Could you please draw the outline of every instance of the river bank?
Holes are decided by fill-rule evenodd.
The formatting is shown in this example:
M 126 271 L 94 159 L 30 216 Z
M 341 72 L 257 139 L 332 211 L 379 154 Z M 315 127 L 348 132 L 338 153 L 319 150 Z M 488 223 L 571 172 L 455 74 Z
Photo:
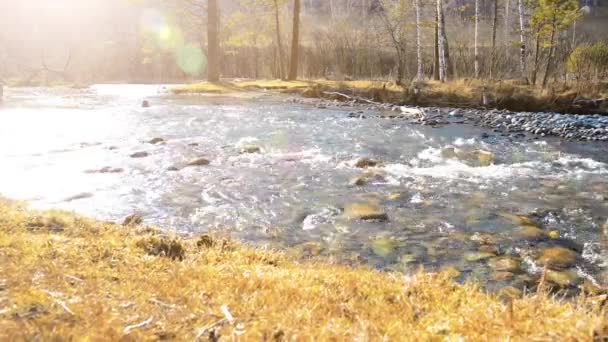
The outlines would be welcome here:
M 1 200 L 0 209 L 0 339 L 52 339 L 88 337 L 92 339 L 160 339 L 227 338 L 279 340 L 304 339 L 357 339 L 423 340 L 432 338 L 499 339 L 521 340 L 554 339 L 589 340 L 606 336 L 605 295 L 597 295 L 566 302 L 549 296 L 543 292 L 513 297 L 505 290 L 500 297 L 486 294 L 473 284 L 459 285 L 451 282 L 449 273 L 436 275 L 422 273 L 406 276 L 401 274 L 376 272 L 365 268 L 351 268 L 331 264 L 329 260 L 299 261 L 290 254 L 248 247 L 227 239 L 207 236 L 187 237 L 172 236 L 141 224 L 137 218 L 131 218 L 122 225 L 100 222 L 69 213 L 54 211 L 31 211 L 16 203 Z
M 321 80 L 299 81 L 263 80 L 228 81 L 212 84 L 206 82 L 175 87 L 171 91 L 177 94 L 216 93 L 227 93 L 246 90 L 272 90 L 290 93 L 299 93 L 307 97 L 328 98 L 336 98 L 336 92 L 343 94 L 367 99 L 381 103 L 427 107 L 431 106 L 444 107 L 482 109 L 494 109 L 522 112 L 551 112 L 573 114 L 608 114 L 608 85 L 567 86 L 561 85 L 545 89 L 534 87 L 515 80 L 495 81 L 484 81 L 468 79 L 461 79 L 444 83 L 432 81 L 421 82 L 407 86 L 400 86 L 390 82 L 372 81 L 339 81 Z

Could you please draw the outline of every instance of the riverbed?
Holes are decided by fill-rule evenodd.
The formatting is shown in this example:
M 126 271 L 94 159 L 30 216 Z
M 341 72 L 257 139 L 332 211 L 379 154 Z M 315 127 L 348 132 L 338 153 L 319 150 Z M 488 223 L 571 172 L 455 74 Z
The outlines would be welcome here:
M 168 94 L 165 86 L 99 85 L 81 89 L 7 88 L 0 112 L 0 195 L 28 201 L 32 207 L 66 209 L 105 220 L 120 222 L 128 215 L 139 212 L 146 222 L 181 234 L 219 232 L 252 244 L 282 249 L 300 249 L 306 256 L 327 255 L 342 263 L 369 265 L 379 269 L 406 272 L 420 268 L 450 270 L 458 280 L 480 279 L 490 288 L 511 286 L 520 289 L 532 287 L 542 272 L 545 251 L 560 248 L 576 253 L 574 260 L 550 267 L 559 286 L 572 290 L 583 284 L 606 285 L 608 265 L 608 160 L 605 143 L 567 142 L 548 137 L 501 134 L 464 122 L 436 125 L 421 125 L 397 118 L 389 118 L 380 110 L 338 105 L 315 106 L 283 95 L 261 92 L 219 96 L 176 96 Z M 145 99 L 150 107 L 141 106 Z

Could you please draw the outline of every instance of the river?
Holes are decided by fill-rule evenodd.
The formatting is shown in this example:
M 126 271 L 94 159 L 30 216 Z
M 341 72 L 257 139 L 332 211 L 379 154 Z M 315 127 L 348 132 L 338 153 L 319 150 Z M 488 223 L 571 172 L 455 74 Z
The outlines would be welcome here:
M 219 231 L 247 242 L 279 248 L 300 248 L 308 253 L 328 254 L 345 263 L 362 263 L 381 269 L 405 271 L 422 266 L 429 269 L 454 267 L 462 280 L 472 277 L 483 280 L 489 287 L 520 286 L 539 274 L 538 254 L 550 247 L 565 246 L 582 255 L 575 265 L 565 265 L 579 276 L 568 285 L 590 282 L 606 284 L 608 264 L 608 237 L 602 231 L 608 217 L 608 170 L 606 145 L 590 143 L 566 143 L 552 138 L 513 138 L 467 124 L 453 124 L 434 127 L 411 124 L 404 120 L 379 118 L 373 110 L 362 110 L 367 119 L 351 118 L 347 113 L 361 109 L 336 106 L 325 108 L 291 101 L 286 96 L 261 92 L 226 96 L 174 96 L 161 93 L 165 86 L 99 85 L 81 89 L 8 88 L 0 112 L 0 195 L 28 201 L 32 207 L 66 209 L 105 220 L 119 221 L 137 211 L 150 223 L 182 234 Z M 351 220 L 342 213 L 351 203 L 365 203 L 386 214 L 388 220 Z M 500 258 L 517 259 L 522 265 L 516 269 L 498 269 L 491 260 Z M 541 227 L 543 236 L 531 238 L 521 232 L 521 225 Z M 359 158 L 370 158 L 380 163 L 366 170 L 355 167 Z M 210 161 L 209 165 L 185 167 L 188 162 L 202 157 Z M 491 152 L 490 163 L 478 155 Z M 358 186 L 352 179 L 367 174 Z M 141 106 L 145 98 L 152 104 L 148 109 Z M 152 145 L 152 138 L 161 138 L 165 141 Z M 136 152 L 147 157 L 132 158 Z

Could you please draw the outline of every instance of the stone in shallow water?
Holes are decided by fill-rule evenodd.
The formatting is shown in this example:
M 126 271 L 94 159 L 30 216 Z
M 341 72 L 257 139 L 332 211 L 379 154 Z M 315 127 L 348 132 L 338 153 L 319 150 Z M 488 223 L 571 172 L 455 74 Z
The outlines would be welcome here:
M 259 153 L 261 152 L 261 148 L 257 146 L 245 146 L 241 148 L 240 153 L 245 154 L 250 154 Z
M 545 273 L 545 280 L 558 286 L 564 288 L 568 287 L 572 287 L 578 285 L 583 280 L 579 276 L 575 270 L 571 269 L 564 271 L 559 271 L 547 269 Z
M 523 291 L 522 290 L 512 286 L 501 288 L 498 294 L 501 298 L 506 299 L 513 299 L 522 297 L 523 293 Z
M 530 226 L 535 226 L 535 223 L 528 217 L 524 215 L 522 215 L 514 214 L 506 212 L 497 212 L 497 215 L 510 222 L 517 225 Z
M 446 147 L 441 150 L 441 157 L 444 159 L 452 159 L 457 158 L 458 150 L 454 147 L 453 147 L 449 146 L 451 147 Z
M 210 162 L 208 159 L 204 158 L 198 158 L 196 159 L 195 159 L 186 164 L 186 166 L 205 166 L 210 164 Z
M 493 258 L 488 261 L 489 266 L 496 271 L 501 271 L 516 272 L 520 271 L 521 265 L 521 261 L 518 259 L 510 257 L 500 257 L 496 258 Z
M 464 254 L 464 259 L 469 262 L 474 262 L 483 260 L 491 258 L 497 256 L 493 253 L 483 252 L 468 252 Z
M 131 215 L 130 215 L 124 219 L 122 225 L 125 226 L 136 226 L 141 224 L 142 222 L 143 224 L 143 216 L 139 214 L 133 214 Z
M 546 266 L 551 269 L 564 269 L 569 268 L 573 266 L 577 263 L 579 259 L 579 255 L 575 252 L 569 249 L 562 247 L 551 247 L 543 250 L 541 255 L 538 260 L 539 263 Z
M 491 165 L 495 163 L 496 157 L 493 153 L 487 151 L 481 150 L 479 150 L 474 152 L 477 156 L 480 166 L 487 166 Z
M 379 237 L 371 240 L 371 248 L 374 254 L 384 258 L 388 257 L 392 255 L 395 249 L 403 245 L 403 243 L 392 238 L 384 237 Z
M 364 186 L 368 184 L 370 182 L 386 182 L 386 178 L 385 178 L 383 173 L 376 171 L 366 171 L 363 175 L 354 178 L 350 180 L 349 184 L 352 186 Z
M 355 167 L 359 168 L 363 168 L 374 167 L 378 165 L 378 162 L 374 160 L 367 158 L 361 158 L 355 163 Z
M 154 138 L 148 141 L 149 144 L 157 144 L 164 143 L 167 141 L 164 139 L 159 137 L 155 137 L 157 138 Z
M 373 204 L 365 203 L 352 203 L 345 206 L 344 214 L 347 219 L 354 220 L 371 220 L 388 221 L 388 215 L 378 206 Z
M 449 266 L 441 269 L 441 272 L 450 278 L 456 278 L 460 276 L 461 275 L 461 271 L 454 267 L 450 266 Z
M 533 241 L 541 241 L 547 239 L 548 235 L 546 231 L 535 226 L 528 225 L 522 226 L 517 229 L 514 234 L 514 238 L 518 240 Z
M 509 280 L 514 278 L 515 274 L 511 272 L 505 271 L 497 271 L 493 273 L 492 273 L 490 277 L 490 280 L 497 281 L 504 281 Z
M 130 155 L 131 158 L 144 158 L 149 156 L 149 153 L 144 151 L 140 151 L 142 152 L 137 152 Z

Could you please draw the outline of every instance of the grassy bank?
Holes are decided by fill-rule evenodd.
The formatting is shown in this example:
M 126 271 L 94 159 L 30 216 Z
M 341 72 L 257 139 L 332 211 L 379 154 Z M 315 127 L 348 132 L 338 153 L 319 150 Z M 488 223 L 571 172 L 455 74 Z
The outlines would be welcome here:
M 422 273 L 411 277 L 359 268 L 355 269 L 321 262 L 298 261 L 281 253 L 246 247 L 232 241 L 205 236 L 191 239 L 166 236 L 151 228 L 132 225 L 127 227 L 100 222 L 63 212 L 35 212 L 3 200 L 0 204 L 0 340 L 51 340 L 55 339 L 126 340 L 152 339 L 237 338 L 241 340 L 345 340 L 361 339 L 420 340 L 464 337 L 468 340 L 545 340 L 566 339 L 587 340 L 608 334 L 608 320 L 598 298 L 561 302 L 542 294 L 506 300 L 483 293 L 474 284 L 456 285 L 445 275 L 427 275 Z
M 172 90 L 176 94 L 215 93 L 228 93 L 247 90 L 265 89 L 293 93 L 301 93 L 306 96 L 345 99 L 326 92 L 339 92 L 369 99 L 379 102 L 387 102 L 404 105 L 439 106 L 470 108 L 494 108 L 518 111 L 548 111 L 570 113 L 608 113 L 608 102 L 595 101 L 608 98 L 608 85 L 589 85 L 573 87 L 567 86 L 557 86 L 547 89 L 542 89 L 524 84 L 517 81 L 499 81 L 493 82 L 465 79 L 443 83 L 430 81 L 404 87 L 387 82 L 371 81 L 334 81 L 324 80 L 287 82 L 278 80 L 240 81 L 213 83 L 206 82 L 177 87 Z M 483 104 L 482 94 L 486 93 L 486 105 Z M 420 89 L 416 94 L 415 88 Z

